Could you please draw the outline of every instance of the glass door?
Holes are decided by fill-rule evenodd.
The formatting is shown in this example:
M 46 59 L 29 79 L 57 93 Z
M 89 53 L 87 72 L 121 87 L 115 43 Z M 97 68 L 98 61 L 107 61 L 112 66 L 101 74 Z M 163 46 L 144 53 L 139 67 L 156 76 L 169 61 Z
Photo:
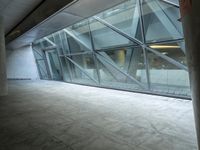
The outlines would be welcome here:
M 58 81 L 62 80 L 62 75 L 60 63 L 57 52 L 56 53 L 56 49 L 49 49 L 51 50 L 46 50 L 45 52 L 47 60 L 50 73 L 51 77 L 52 80 L 56 80 Z

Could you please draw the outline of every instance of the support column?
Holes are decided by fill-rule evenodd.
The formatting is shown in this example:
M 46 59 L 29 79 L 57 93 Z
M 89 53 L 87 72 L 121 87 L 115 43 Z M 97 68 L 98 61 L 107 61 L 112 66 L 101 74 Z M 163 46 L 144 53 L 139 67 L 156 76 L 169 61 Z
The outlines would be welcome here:
M 7 84 L 6 67 L 6 59 L 5 44 L 5 36 L 3 22 L 3 17 L 0 16 L 0 96 L 4 96 L 7 95 L 8 91 Z
M 198 147 L 200 150 L 200 1 L 198 0 L 181 0 L 180 3 L 182 19 L 181 18 L 183 25 L 184 33 L 186 44 L 186 53 L 188 64 L 191 87 L 193 104 L 195 119 L 197 135 Z

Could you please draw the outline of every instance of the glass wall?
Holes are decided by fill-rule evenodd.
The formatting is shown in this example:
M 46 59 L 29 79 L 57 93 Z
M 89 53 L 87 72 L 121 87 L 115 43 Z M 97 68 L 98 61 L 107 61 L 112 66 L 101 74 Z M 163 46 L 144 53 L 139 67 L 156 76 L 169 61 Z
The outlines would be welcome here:
M 62 80 L 66 82 L 82 84 L 103 87 L 133 91 L 145 92 L 166 95 L 185 97 L 190 97 L 189 79 L 186 59 L 185 54 L 185 46 L 183 36 L 182 27 L 180 22 L 179 5 L 167 0 L 128 0 L 123 3 L 89 18 L 83 20 L 71 26 L 38 40 L 33 43 L 33 48 L 37 64 L 41 79 Z M 50 59 L 48 55 L 54 49 L 54 54 L 58 58 L 54 67 L 48 60 Z M 53 74 L 51 72 L 51 68 L 55 68 Z

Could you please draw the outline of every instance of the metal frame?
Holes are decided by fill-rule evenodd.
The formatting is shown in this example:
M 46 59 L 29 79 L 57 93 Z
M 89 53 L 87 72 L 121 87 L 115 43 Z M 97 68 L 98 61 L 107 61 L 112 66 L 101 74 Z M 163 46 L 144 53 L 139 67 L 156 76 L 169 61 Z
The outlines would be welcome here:
M 133 42 L 137 43 L 137 44 L 153 53 L 162 58 L 168 61 L 173 64 L 179 68 L 186 70 L 187 70 L 187 67 L 173 59 L 153 49 L 149 47 L 144 43 L 143 43 L 137 39 L 132 37 L 131 37 L 127 34 L 122 31 L 121 31 L 117 28 L 113 26 L 104 20 L 103 20 L 98 17 L 94 17 L 94 19 L 96 19 L 98 21 L 111 29 L 116 32 L 128 39 L 132 41 Z
M 167 0 L 159 0 L 170 5 L 172 5 L 178 8 L 181 7 L 175 3 L 172 2 Z
M 145 86 L 133 77 L 126 73 L 122 70 L 116 66 L 116 65 L 109 61 L 102 55 L 98 52 L 96 53 L 101 56 L 103 58 L 104 58 L 105 61 L 118 71 L 130 79 L 136 83 L 141 87 L 144 89 L 145 89 Z
M 60 76 L 62 81 L 63 80 L 63 76 L 64 72 L 63 74 L 63 68 L 61 67 L 63 67 L 60 59 L 59 54 L 58 46 L 55 47 L 57 48 L 55 48 L 58 59 L 61 73 Z M 53 36 L 54 41 L 56 41 L 55 38 L 55 34 L 51 35 Z M 60 40 L 61 40 L 60 35 L 59 33 L 59 36 Z M 61 43 L 62 47 L 62 51 L 63 50 L 63 46 Z M 52 43 L 56 45 L 56 44 L 52 42 Z M 61 41 L 60 41 L 60 42 L 61 42 Z
M 94 42 L 93 37 L 91 30 L 90 24 L 88 19 L 89 34 L 91 39 L 92 51 L 92 53 L 96 68 L 97 72 L 98 82 L 100 86 L 101 82 L 100 75 L 99 69 L 100 70 L 96 55 L 95 50 Z
M 145 42 L 146 44 L 146 39 L 145 35 L 144 24 L 143 14 L 142 7 L 142 0 L 138 0 L 137 6 L 139 9 L 140 20 L 141 28 L 141 32 L 144 44 Z M 149 63 L 147 53 L 144 47 L 142 47 L 144 55 L 144 60 L 146 68 L 146 72 L 148 87 L 149 90 L 151 90 L 151 85 L 150 76 L 149 67 Z
M 85 68 L 83 68 L 78 64 L 70 58 L 68 57 L 66 57 L 70 62 L 78 68 L 87 76 L 92 80 L 98 84 L 98 80 L 97 82 L 96 79 L 95 79 L 88 74 L 84 69 Z
M 52 79 L 49 67 L 48 66 L 47 57 L 46 59 L 45 50 L 46 50 L 43 43 L 42 42 L 41 40 L 40 43 L 40 44 L 42 48 L 41 51 L 43 55 L 45 65 L 47 70 L 48 76 L 49 81 L 51 79 Z
M 144 15 L 142 7 L 143 0 L 137 0 L 137 1 L 136 5 L 139 17 L 139 21 L 138 25 L 140 25 L 142 38 L 142 41 L 139 40 L 129 35 L 123 31 L 104 20 L 96 16 L 90 17 L 92 18 L 87 19 L 87 25 L 89 29 L 89 36 L 90 36 L 86 41 L 84 37 L 79 39 L 74 34 L 67 30 L 67 28 L 59 31 L 55 34 L 59 34 L 59 37 L 61 41 L 62 50 L 62 54 L 58 53 L 57 44 L 48 39 L 47 37 L 43 38 L 43 40 L 45 40 L 51 44 L 52 45 L 56 47 L 56 50 L 59 55 L 58 56 L 62 70 L 62 65 L 61 58 L 64 58 L 68 68 L 69 72 L 70 79 L 70 83 L 73 83 L 72 70 L 72 64 L 75 66 L 88 77 L 97 84 L 93 86 L 102 87 L 106 88 L 101 83 L 100 68 L 98 60 L 99 58 L 97 57 L 101 57 L 102 59 L 116 70 L 123 74 L 126 78 L 131 80 L 144 90 L 138 91 L 144 93 L 143 92 L 152 94 L 156 94 L 156 92 L 151 89 L 150 72 L 148 57 L 148 52 L 150 52 L 172 64 L 177 67 L 183 70 L 188 71 L 188 67 L 184 65 L 174 59 L 163 54 L 158 51 L 157 50 L 150 47 L 151 44 L 166 44 L 170 43 L 181 42 L 185 39 L 182 38 L 178 39 L 164 41 L 160 41 L 148 42 L 146 40 L 144 25 L 144 20 L 143 15 Z M 102 52 L 106 52 L 114 50 L 117 50 L 121 48 L 138 48 L 139 46 L 142 50 L 144 57 L 144 61 L 146 73 L 147 81 L 147 87 L 136 79 L 123 70 L 118 67 L 114 62 L 112 62 L 107 58 L 100 53 Z M 114 46 L 98 49 L 95 48 L 94 41 L 93 32 L 92 34 L 90 23 L 96 21 L 97 21 L 102 24 L 116 33 L 129 40 L 132 43 L 118 46 Z M 91 54 L 96 68 L 97 76 L 98 80 L 95 79 L 89 74 L 78 64 L 74 61 L 72 56 L 82 55 L 86 55 L 84 54 Z M 91 51 L 75 52 L 72 51 L 69 41 L 68 36 L 69 36 L 73 38 L 79 43 L 83 45 Z M 61 32 L 65 32 L 65 39 L 68 45 L 69 49 L 65 53 L 64 50 L 64 44 L 62 40 L 61 39 Z M 157 0 L 168 4 L 177 7 L 175 8 L 179 8 L 179 6 L 178 5 L 167 0 Z M 169 94 L 159 93 L 159 95 L 165 95 L 170 96 Z M 88 40 L 91 44 L 91 48 L 88 44 Z M 52 35 L 55 42 L 55 37 L 53 33 Z M 133 49 L 131 53 L 131 59 L 133 54 L 133 53 Z M 42 47 L 43 51 L 45 48 L 43 45 Z M 173 24 L 169 18 L 169 20 L 172 24 L 173 26 Z M 41 40 L 40 39 L 40 44 L 42 44 Z M 131 62 L 129 62 L 129 68 Z M 138 92 L 137 90 L 132 90 L 137 92 Z M 122 89 L 128 91 L 130 90 Z M 164 11 L 162 8 L 161 9 Z

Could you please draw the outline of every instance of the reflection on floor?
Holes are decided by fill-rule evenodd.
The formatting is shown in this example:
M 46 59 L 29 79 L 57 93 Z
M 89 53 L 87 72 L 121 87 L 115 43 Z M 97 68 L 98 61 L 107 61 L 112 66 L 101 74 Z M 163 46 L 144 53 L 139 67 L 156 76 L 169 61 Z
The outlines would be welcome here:
M 90 87 L 51 81 L 12 81 L 9 84 L 10 95 L 6 97 L 0 97 L 0 149 L 3 150 L 196 150 L 197 148 L 194 125 L 192 105 L 191 101 L 185 101 L 178 99 L 155 96 L 119 91 Z

